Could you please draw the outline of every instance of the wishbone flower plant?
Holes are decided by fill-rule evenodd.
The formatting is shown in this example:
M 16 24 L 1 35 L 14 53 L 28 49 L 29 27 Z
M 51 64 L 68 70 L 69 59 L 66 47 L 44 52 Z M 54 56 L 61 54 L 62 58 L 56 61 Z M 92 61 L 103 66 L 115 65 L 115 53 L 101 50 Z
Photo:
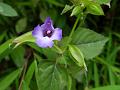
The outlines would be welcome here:
M 30 90 L 86 90 L 84 89 L 91 90 L 96 90 L 102 88 L 108 88 L 112 85 L 103 86 L 105 87 L 99 87 L 105 85 L 107 80 L 107 84 L 111 84 L 111 77 L 114 73 L 118 73 L 118 71 L 111 72 L 112 68 L 108 68 L 107 73 L 100 74 L 106 65 L 102 67 L 99 67 L 99 63 L 103 64 L 108 62 L 103 60 L 108 58 L 109 54 L 112 55 L 110 51 L 112 46 L 120 47 L 117 45 L 110 45 L 112 37 L 108 36 L 112 34 L 110 30 L 110 34 L 105 33 L 108 37 L 108 38 L 96 32 L 96 27 L 88 24 L 92 21 L 87 20 L 95 17 L 93 15 L 105 15 L 101 5 L 107 5 L 107 3 L 112 4 L 110 2 L 111 0 L 68 0 L 64 2 L 60 2 L 60 0 L 56 0 L 59 5 L 52 5 L 55 3 L 45 2 L 38 0 L 38 4 L 28 12 L 26 7 L 22 7 L 24 10 L 24 15 L 18 15 L 19 19 L 14 17 L 17 16 L 17 12 L 21 13 L 18 8 L 21 7 L 18 5 L 16 14 L 15 16 L 15 10 L 11 7 L 3 2 L 0 2 L 0 11 L 2 8 L 3 12 L 0 12 L 0 15 L 4 15 L 2 21 L 0 18 L 0 25 L 2 28 L 0 34 L 0 62 L 1 60 L 0 67 L 0 76 L 3 76 L 0 79 L 0 90 L 8 90 L 6 89 L 12 90 L 13 87 L 16 90 L 25 90 L 27 87 Z M 40 16 L 45 14 L 50 16 L 54 14 L 57 19 L 59 21 L 58 25 L 60 25 L 64 28 L 64 35 L 62 35 L 62 29 L 54 26 L 52 19 L 50 17 L 46 17 L 45 21 L 41 24 L 36 25 L 32 30 L 28 25 L 36 21 L 35 20 Z M 9 24 L 10 19 L 5 16 L 13 16 L 13 20 L 11 22 L 14 24 Z M 98 26 L 97 31 L 99 28 L 98 20 L 100 22 L 102 21 L 95 18 L 94 22 Z M 106 78 L 101 84 L 101 78 L 104 74 L 105 77 L 110 76 L 110 78 Z M 111 47 L 107 48 L 104 51 L 104 46 L 109 39 L 109 41 L 107 45 Z M 120 69 L 115 66 L 113 65 L 113 68 Z M 27 8 L 31 8 L 31 5 L 28 5 Z M 27 0 L 27 3 L 31 3 L 31 1 Z M 30 18 L 33 14 L 33 19 L 31 20 Z M 2 67 L 4 62 L 6 67 Z M 60 13 L 63 7 L 64 8 L 61 14 Z M 114 80 L 116 84 L 119 82 Z M 113 51 L 117 49 L 114 47 Z M 24 4 L 25 0 L 22 0 Z M 16 2 L 17 4 L 22 2 Z M 62 26 L 61 23 L 65 23 Z M 95 30 L 91 30 L 92 27 Z M 26 29 L 29 29 L 28 33 Z M 4 73 L 3 70 L 7 70 Z M 93 14 L 92 15 L 88 16 L 89 14 Z M 114 60 L 109 58 L 111 61 Z M 107 28 L 105 26 L 103 29 Z M 4 29 L 7 30 L 8 31 L 4 31 Z M 16 36 L 20 34 L 23 35 Z M 97 74 L 97 79 L 95 78 Z M 66 15 L 62 15 L 66 13 Z M 42 19 L 43 15 L 40 19 Z M 92 81 L 93 83 L 89 83 Z M 114 88 L 118 88 L 118 86 Z M 62 7 L 58 7 L 61 6 L 62 4 Z M 15 0 L 10 0 L 13 1 Z M 6 26 L 7 23 L 7 28 Z M 12 70 L 15 69 L 17 70 Z
M 36 41 L 36 43 L 39 47 L 46 48 L 50 47 L 51 48 L 54 44 L 53 40 L 58 40 L 59 42 L 62 38 L 62 29 L 58 28 L 54 28 L 53 26 L 53 22 L 50 17 L 47 17 L 44 23 L 45 24 L 39 25 L 37 25 L 32 32 L 32 36 L 35 37 Z

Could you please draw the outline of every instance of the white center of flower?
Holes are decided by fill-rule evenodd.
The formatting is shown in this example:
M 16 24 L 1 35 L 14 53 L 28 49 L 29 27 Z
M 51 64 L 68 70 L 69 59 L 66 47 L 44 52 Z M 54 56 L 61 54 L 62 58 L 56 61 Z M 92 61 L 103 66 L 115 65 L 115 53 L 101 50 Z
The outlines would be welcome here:
M 45 33 L 50 34 L 51 32 L 51 30 L 49 30 Z

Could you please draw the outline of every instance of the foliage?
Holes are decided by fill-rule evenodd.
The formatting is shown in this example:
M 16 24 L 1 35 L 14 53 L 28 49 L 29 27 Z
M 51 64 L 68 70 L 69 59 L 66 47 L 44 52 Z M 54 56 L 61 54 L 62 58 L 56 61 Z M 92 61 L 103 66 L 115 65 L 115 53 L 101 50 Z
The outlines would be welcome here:
M 120 65 L 118 56 L 120 49 L 119 43 L 120 35 L 117 30 L 119 25 L 115 23 L 115 19 L 109 16 L 116 12 L 117 4 L 118 0 L 113 1 L 109 0 L 48 0 L 5 0 L 0 1 L 0 24 L 1 28 L 0 39 L 0 77 L 1 75 L 0 82 L 0 90 L 61 90 L 99 90 L 103 89 L 110 90 L 110 89 L 115 90 L 120 90 L 120 68 L 119 70 Z M 51 17 L 56 27 L 62 28 L 63 36 L 62 41 L 54 41 L 54 46 L 51 48 L 42 48 L 36 45 L 36 40 L 32 35 L 32 31 L 36 25 L 43 23 L 46 17 Z M 107 6 L 108 5 L 109 11 L 107 13 L 102 6 Z M 110 23 L 105 19 L 110 19 L 111 21 Z M 110 7 L 111 2 L 111 9 Z

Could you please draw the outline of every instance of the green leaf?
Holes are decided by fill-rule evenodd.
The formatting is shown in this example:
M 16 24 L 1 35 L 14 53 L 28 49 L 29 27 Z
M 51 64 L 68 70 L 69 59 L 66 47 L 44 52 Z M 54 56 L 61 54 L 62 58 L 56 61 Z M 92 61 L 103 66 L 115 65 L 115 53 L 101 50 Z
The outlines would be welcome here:
M 42 48 L 41 48 L 35 43 L 28 43 L 29 46 L 37 51 L 41 53 L 42 52 L 43 52 Z
M 63 50 L 67 47 L 68 43 L 65 41 L 67 41 L 69 37 L 63 37 L 61 41 L 59 42 L 61 46 L 62 51 Z
M 0 34 L 0 43 L 6 35 L 6 31 Z
M 106 4 L 111 2 L 111 0 L 95 0 L 99 3 L 102 4 Z
M 73 7 L 74 6 L 65 5 L 65 6 L 61 14 L 63 14 L 72 9 Z
M 67 62 L 64 56 L 61 56 L 57 58 L 57 63 L 64 64 L 67 68 L 66 64 L 67 66 Z
M 27 42 L 35 42 L 35 38 L 32 36 L 32 32 L 30 32 L 32 31 L 28 32 L 20 36 L 13 40 L 14 41 L 10 44 L 15 44 L 15 47 L 13 48 L 15 48 L 21 44 Z
M 19 15 L 17 13 L 10 5 L 0 2 L 0 14 L 4 15 L 5 16 L 9 16 L 10 17 Z
M 37 51 L 43 54 L 48 58 L 51 60 L 51 59 L 54 60 L 55 60 L 56 57 L 58 57 L 58 55 L 55 51 L 54 48 L 41 48 L 34 43 L 29 43 L 28 45 Z
M 78 5 L 82 3 L 80 2 L 85 0 L 83 0 L 70 0 L 74 5 Z
M 39 88 L 40 90 L 39 80 L 40 80 L 38 67 L 36 59 L 34 62 L 35 66 L 35 77 L 38 89 Z
M 114 73 L 111 69 L 111 68 L 108 69 L 109 73 L 109 77 L 110 83 L 111 85 L 115 85 L 115 78 Z
M 120 90 L 120 85 L 111 85 L 109 86 L 108 86 L 99 87 L 95 88 L 89 90 Z
M 41 90 L 54 90 L 52 89 L 57 90 L 61 90 L 60 87 L 61 82 L 60 81 L 60 77 L 61 77 L 59 72 L 56 66 L 52 65 L 51 65 L 47 67 L 41 75 L 40 78 L 40 82 Z M 47 80 L 44 80 L 45 79 Z
M 54 59 L 54 61 L 57 56 L 58 58 L 58 54 L 55 52 L 54 48 L 42 48 L 42 52 L 40 53 L 43 53 L 46 57 L 50 59 Z
M 9 85 L 15 80 L 20 73 L 21 71 L 21 69 L 17 69 L 19 70 L 16 70 L 11 73 L 4 78 L 0 81 L 0 90 L 6 90 Z
M 32 79 L 35 69 L 35 61 L 33 61 L 33 62 L 28 69 L 28 70 L 25 77 L 25 81 L 28 86 L 30 83 L 31 78 Z
M 11 39 L 7 41 L 1 45 L 0 46 L 0 60 L 2 60 L 2 58 L 3 58 L 7 55 L 12 51 L 10 47 L 10 43 L 11 43 L 13 39 Z
M 13 52 L 11 54 L 12 59 L 16 65 L 16 66 L 21 67 L 22 67 L 25 60 L 24 57 L 25 53 L 25 49 L 21 46 L 18 47 L 14 49 L 13 48 Z
M 26 82 L 24 81 L 26 80 L 23 80 L 22 85 L 22 90 L 30 90 Z
M 108 38 L 104 37 L 104 36 L 93 31 L 89 29 L 85 28 L 79 28 L 81 27 L 77 28 L 77 29 L 72 38 L 72 42 L 73 44 L 78 46 L 78 47 L 82 52 L 85 58 L 88 59 L 94 58 L 96 56 L 100 54 L 105 44 L 108 40 Z
M 108 5 L 110 8 L 110 4 L 111 0 L 96 0 L 97 3 L 102 4 Z
M 19 20 L 18 21 L 16 25 L 16 29 L 17 33 L 23 32 L 25 29 L 27 25 L 27 20 L 24 16 L 24 18 L 22 18 Z
M 0 54 L 1 54 L 10 47 L 9 46 L 9 45 L 12 41 L 12 39 L 11 39 L 7 41 L 1 45 L 0 46 Z
M 69 57 L 67 58 L 66 59 L 68 63 L 68 66 L 70 67 L 67 68 L 69 73 L 74 77 L 75 77 L 77 73 L 84 69 L 85 68 L 79 67 L 81 66 L 76 65 L 75 60 L 73 60 Z M 74 58 L 73 57 L 73 59 L 74 59 Z
M 74 45 L 69 45 L 69 50 L 71 54 L 75 60 L 75 62 L 78 66 L 83 67 L 85 66 L 86 69 L 85 63 L 84 60 L 84 57 L 82 53 L 78 47 Z
M 72 88 L 72 79 L 69 75 L 68 77 L 68 90 L 71 90 Z
M 90 2 L 88 6 L 87 5 L 87 9 L 88 13 L 95 15 L 104 15 L 104 13 L 100 5 L 100 4 L 94 2 Z
M 39 79 L 39 84 L 38 84 L 40 88 L 40 90 L 63 90 L 64 87 L 68 85 L 67 77 L 67 73 L 66 70 L 65 70 L 59 66 L 53 63 L 47 62 L 43 61 L 45 62 L 40 63 L 39 71 L 39 75 L 40 81 Z
M 94 77 L 95 87 L 98 87 L 99 85 L 99 77 L 100 77 L 98 73 L 98 68 L 96 63 L 94 61 Z
M 79 15 L 77 14 L 81 13 L 81 8 L 79 4 L 77 7 L 76 5 L 72 11 L 71 16 L 75 15 Z

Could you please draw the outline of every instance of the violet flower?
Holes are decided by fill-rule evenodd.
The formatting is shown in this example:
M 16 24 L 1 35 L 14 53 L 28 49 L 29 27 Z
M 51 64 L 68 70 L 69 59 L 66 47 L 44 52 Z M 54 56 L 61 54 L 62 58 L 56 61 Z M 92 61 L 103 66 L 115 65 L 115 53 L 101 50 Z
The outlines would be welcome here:
M 53 23 L 50 17 L 47 17 L 44 23 L 44 24 L 36 26 L 32 32 L 32 36 L 36 38 L 36 44 L 40 47 L 45 48 L 50 47 L 51 48 L 52 47 L 54 43 L 53 40 L 58 40 L 59 42 L 62 38 L 62 30 L 59 28 L 55 28 L 53 27 Z

